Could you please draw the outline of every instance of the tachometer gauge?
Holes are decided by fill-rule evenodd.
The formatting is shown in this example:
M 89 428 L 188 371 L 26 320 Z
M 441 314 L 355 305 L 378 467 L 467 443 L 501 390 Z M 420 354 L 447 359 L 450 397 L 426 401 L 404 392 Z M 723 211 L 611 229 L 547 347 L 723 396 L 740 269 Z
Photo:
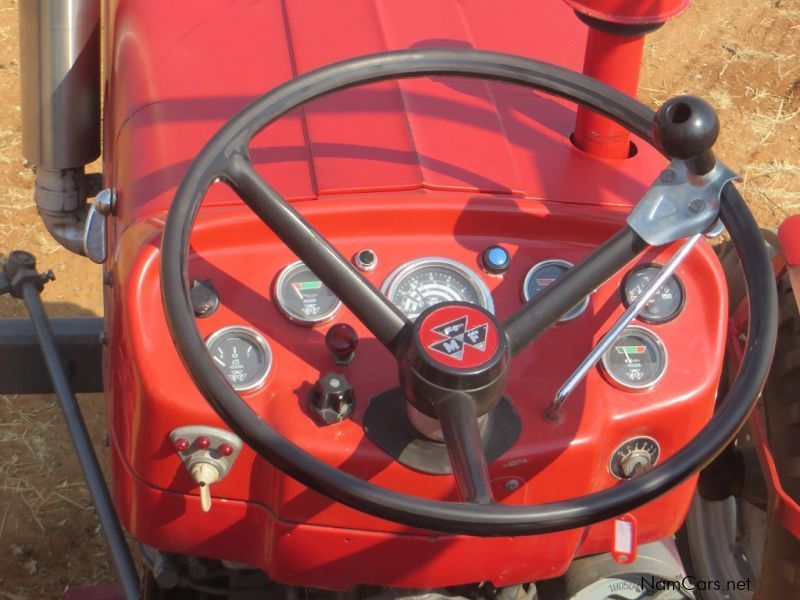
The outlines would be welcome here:
M 241 326 L 231 326 L 218 330 L 206 339 L 206 345 L 213 362 L 229 381 L 234 389 L 238 391 L 245 391 L 257 388 L 266 380 L 272 365 L 272 354 L 269 345 L 262 335 L 253 329 Z
M 561 259 L 549 259 L 536 264 L 528 271 L 523 283 L 523 301 L 528 301 L 558 279 L 561 276 L 573 267 L 572 263 Z M 560 319 L 559 322 L 564 322 L 569 321 L 579 316 L 587 307 L 589 303 L 589 297 L 587 296 Z
M 413 320 L 428 307 L 444 302 L 457 301 L 477 304 L 494 313 L 494 307 L 490 291 L 478 275 L 463 264 L 448 259 L 436 257 L 427 257 L 408 262 L 392 272 L 382 286 L 382 291 L 409 319 Z
M 615 385 L 624 389 L 641 390 L 649 388 L 656 384 L 665 372 L 667 364 L 667 355 L 666 350 L 660 338 L 647 329 L 637 326 L 628 326 L 620 335 L 602 357 L 602 364 L 605 371 Z
M 670 321 L 678 315 L 683 307 L 685 296 L 683 285 L 675 275 L 669 277 L 650 299 L 637 317 L 647 323 L 658 324 Z M 658 274 L 662 267 L 658 265 L 652 264 L 638 267 L 632 270 L 625 276 L 622 286 L 623 303 L 627 307 L 636 300 Z
M 312 326 L 331 321 L 340 308 L 342 303 L 334 294 L 301 260 L 286 266 L 278 277 L 275 286 L 275 293 L 278 306 L 283 313 L 290 321 L 307 326 Z

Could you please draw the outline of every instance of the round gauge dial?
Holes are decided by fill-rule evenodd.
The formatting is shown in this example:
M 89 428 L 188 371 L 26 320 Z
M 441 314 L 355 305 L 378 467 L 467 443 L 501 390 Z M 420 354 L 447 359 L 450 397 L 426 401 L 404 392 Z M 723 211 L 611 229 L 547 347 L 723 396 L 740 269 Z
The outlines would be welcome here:
M 307 326 L 312 326 L 331 321 L 343 303 L 334 294 L 301 260 L 285 267 L 278 277 L 275 286 L 276 299 L 279 307 L 283 313 L 290 321 Z
M 220 371 L 224 374 L 234 389 L 238 391 L 245 391 L 257 388 L 265 381 L 270 371 L 272 363 L 272 354 L 269 345 L 260 333 L 250 328 L 241 326 L 231 326 L 218 330 L 206 339 L 206 345 L 212 360 Z
M 392 272 L 382 287 L 382 292 L 412 321 L 427 308 L 443 302 L 457 301 L 477 304 L 493 313 L 494 307 L 490 291 L 477 274 L 462 264 L 448 259 L 432 257 L 410 261 Z
M 664 374 L 667 364 L 667 356 L 665 348 L 661 340 L 653 333 L 643 327 L 635 326 L 628 326 L 619 336 L 608 350 L 603 354 L 602 361 L 604 369 L 614 383 L 623 389 L 640 390 L 652 387 Z
M 673 275 L 668 278 L 647 303 L 638 316 L 644 322 L 655 324 L 663 323 L 671 320 L 677 316 L 683 308 L 685 297 L 683 285 L 677 277 Z M 623 303 L 627 307 L 636 300 L 658 274 L 663 267 L 653 264 L 638 267 L 630 271 L 625 277 L 622 288 Z
M 573 267 L 572 263 L 561 259 L 551 259 L 539 263 L 533 266 L 528 272 L 524 280 L 523 287 L 523 301 L 528 301 L 558 279 L 561 276 Z M 579 316 L 587 307 L 589 303 L 589 297 L 587 296 L 567 313 L 559 322 L 564 322 L 569 321 Z

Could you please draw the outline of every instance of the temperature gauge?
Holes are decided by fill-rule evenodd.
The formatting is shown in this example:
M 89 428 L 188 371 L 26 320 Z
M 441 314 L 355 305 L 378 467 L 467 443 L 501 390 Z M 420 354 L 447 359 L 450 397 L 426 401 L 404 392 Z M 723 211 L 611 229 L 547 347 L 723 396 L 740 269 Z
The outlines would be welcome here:
M 573 267 L 572 263 L 561 259 L 549 259 L 541 262 L 533 266 L 528 272 L 524 280 L 523 287 L 523 300 L 526 302 L 541 292 L 547 287 L 553 283 L 566 272 Z M 589 297 L 587 296 L 560 319 L 559 323 L 567 322 L 579 316 L 587 307 L 589 303 Z
M 665 348 L 661 340 L 652 332 L 642 327 L 636 326 L 628 326 L 619 336 L 602 357 L 602 364 L 606 372 L 615 385 L 624 389 L 641 390 L 652 387 L 664 374 L 667 364 L 667 356 Z
M 683 287 L 679 279 L 674 275 L 669 277 L 650 299 L 639 314 L 638 318 L 646 323 L 657 324 L 664 323 L 673 319 L 679 314 L 684 305 L 685 295 Z M 626 275 L 622 287 L 623 302 L 626 307 L 635 301 L 658 274 L 662 267 L 658 265 L 652 264 L 635 268 Z
M 285 267 L 278 277 L 275 286 L 275 292 L 278 306 L 286 317 L 293 322 L 307 326 L 315 326 L 332 320 L 342 304 L 338 298 L 301 260 Z
M 272 363 L 272 355 L 269 345 L 262 335 L 251 328 L 240 326 L 230 326 L 219 330 L 212 334 L 206 341 L 206 345 L 212 360 L 220 371 L 224 374 L 234 389 L 238 391 L 245 391 L 255 389 L 264 383 L 270 371 Z

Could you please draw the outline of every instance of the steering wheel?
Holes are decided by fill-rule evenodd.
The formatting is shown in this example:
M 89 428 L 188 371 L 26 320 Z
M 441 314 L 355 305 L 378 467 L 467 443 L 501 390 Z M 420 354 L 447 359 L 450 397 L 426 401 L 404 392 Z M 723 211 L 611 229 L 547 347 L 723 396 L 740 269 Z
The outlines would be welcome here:
M 723 189 L 720 217 L 729 232 L 744 271 L 749 297 L 749 332 L 743 363 L 729 393 L 705 427 L 684 447 L 650 471 L 610 488 L 566 500 L 536 505 L 506 505 L 494 503 L 477 419 L 492 410 L 502 396 L 514 356 L 592 291 L 649 246 L 627 226 L 502 323 L 477 305 L 448 303 L 428 308 L 412 324 L 254 170 L 247 148 L 252 137 L 279 117 L 311 100 L 339 90 L 386 79 L 451 75 L 500 81 L 530 87 L 580 104 L 612 119 L 667 154 L 701 165 L 715 160 L 709 149 L 717 135 L 687 139 L 680 127 L 669 129 L 669 111 L 660 111 L 655 141 L 652 129 L 656 115 L 650 108 L 602 83 L 560 67 L 511 55 L 475 50 L 423 49 L 378 54 L 341 62 L 305 74 L 256 99 L 223 126 L 194 159 L 181 182 L 168 213 L 161 248 L 161 285 L 167 322 L 180 357 L 200 391 L 230 429 L 262 457 L 303 484 L 339 502 L 378 517 L 425 529 L 468 535 L 495 536 L 539 534 L 580 527 L 625 513 L 663 494 L 709 463 L 731 440 L 747 418 L 764 383 L 772 357 L 777 327 L 777 300 L 769 261 L 755 221 L 732 183 Z M 241 399 L 212 361 L 196 325 L 190 299 L 187 261 L 190 233 L 202 200 L 211 183 L 218 179 L 225 181 L 278 237 L 330 288 L 397 360 L 401 385 L 408 401 L 423 414 L 439 420 L 462 502 L 434 501 L 378 487 L 316 459 L 276 431 Z M 463 313 L 479 326 L 486 352 L 460 366 L 430 349 L 429 336 Z M 684 103 L 674 125 L 690 122 L 692 104 Z

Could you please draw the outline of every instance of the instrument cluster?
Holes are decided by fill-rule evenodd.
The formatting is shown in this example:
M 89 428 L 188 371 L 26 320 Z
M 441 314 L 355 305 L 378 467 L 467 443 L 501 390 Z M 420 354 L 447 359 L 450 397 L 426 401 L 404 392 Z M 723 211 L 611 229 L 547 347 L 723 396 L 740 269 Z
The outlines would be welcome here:
M 602 356 L 601 368 L 609 384 L 627 391 L 639 391 L 653 388 L 667 371 L 669 351 L 652 326 L 666 323 L 677 317 L 685 304 L 685 289 L 678 276 L 672 275 L 659 288 L 637 316 L 639 324 L 627 326 Z M 477 304 L 494 313 L 494 300 L 483 276 L 460 262 L 440 256 L 416 258 L 398 266 L 383 280 L 380 291 L 412 321 L 426 309 L 439 303 L 457 301 Z M 208 336 L 207 347 L 215 363 L 237 391 L 251 391 L 265 384 L 272 366 L 272 353 L 268 342 L 261 333 L 249 327 L 237 325 L 221 329 Z M 303 262 L 297 261 L 284 267 L 274 278 L 273 297 L 282 315 L 296 327 L 315 327 L 334 321 L 343 303 Z M 563 258 L 553 257 L 532 264 L 520 283 L 520 303 L 529 301 L 563 276 L 573 265 Z M 650 263 L 635 266 L 624 275 L 620 288 L 620 302 L 627 308 L 645 290 L 661 269 L 661 264 Z M 500 246 L 491 246 L 482 252 L 479 263 L 487 275 L 501 275 L 511 263 L 511 256 Z M 373 271 L 379 258 L 373 250 L 365 249 L 353 256 L 353 264 L 363 272 Z M 591 301 L 588 296 L 566 313 L 559 324 L 581 318 Z

